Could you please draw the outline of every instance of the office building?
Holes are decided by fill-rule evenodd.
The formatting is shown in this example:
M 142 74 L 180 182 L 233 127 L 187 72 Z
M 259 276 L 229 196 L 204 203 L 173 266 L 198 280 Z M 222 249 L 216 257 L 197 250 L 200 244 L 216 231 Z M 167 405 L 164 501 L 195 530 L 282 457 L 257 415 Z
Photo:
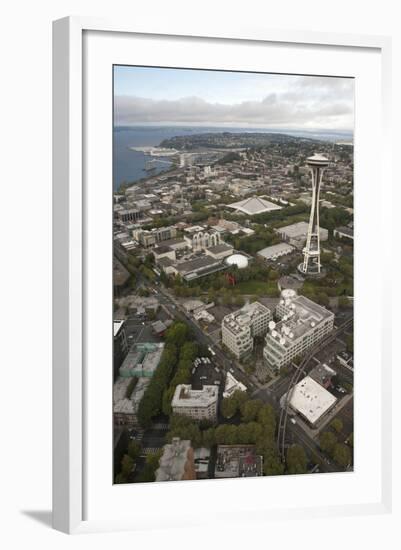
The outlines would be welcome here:
M 276 372 L 288 365 L 297 357 L 303 355 L 307 350 L 318 342 L 333 330 L 334 322 L 334 314 L 318 304 L 303 296 L 298 296 L 294 289 L 284 289 L 281 294 L 281 298 L 275 312 L 279 322 L 269 322 L 269 331 L 266 335 L 263 354 L 266 364 L 271 371 Z
M 258 302 L 254 302 L 247 305 L 233 313 L 227 315 L 223 318 L 222 325 L 222 342 L 236 358 L 240 359 L 250 354 L 253 349 L 253 340 L 255 336 L 262 336 L 267 332 L 269 322 L 272 318 L 271 311 L 265 306 Z

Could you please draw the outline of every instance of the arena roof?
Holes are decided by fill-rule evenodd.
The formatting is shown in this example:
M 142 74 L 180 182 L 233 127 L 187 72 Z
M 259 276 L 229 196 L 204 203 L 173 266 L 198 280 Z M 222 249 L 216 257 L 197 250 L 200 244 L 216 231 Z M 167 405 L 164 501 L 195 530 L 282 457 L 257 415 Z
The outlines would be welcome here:
M 249 215 L 254 215 L 281 209 L 282 207 L 259 197 L 252 197 L 241 201 L 227 205 L 227 207 L 231 208 Z

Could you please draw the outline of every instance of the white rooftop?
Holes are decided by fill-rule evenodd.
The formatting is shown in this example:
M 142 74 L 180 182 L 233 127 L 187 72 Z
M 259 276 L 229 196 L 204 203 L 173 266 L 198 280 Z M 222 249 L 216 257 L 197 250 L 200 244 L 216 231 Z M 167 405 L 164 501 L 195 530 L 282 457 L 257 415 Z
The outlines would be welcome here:
M 335 403 L 338 400 L 332 394 L 311 378 L 307 376 L 296 385 L 294 389 L 290 400 L 290 404 L 292 408 L 302 414 L 311 424 L 315 424 Z
M 193 390 L 191 385 L 181 384 L 176 387 L 173 399 L 171 404 L 173 408 L 176 407 L 206 407 L 212 403 L 216 402 L 218 398 L 218 387 L 214 385 L 204 385 L 202 390 Z
M 245 330 L 250 331 L 252 323 L 258 316 L 269 314 L 270 310 L 265 306 L 259 302 L 255 301 L 256 302 L 249 303 L 245 305 L 240 309 L 225 316 L 222 322 L 225 327 L 231 332 L 236 335 L 243 332 Z
M 123 325 L 125 321 L 123 320 L 114 320 L 113 325 L 114 333 L 114 337 L 117 335 L 120 329 Z
M 241 201 L 227 205 L 228 207 L 233 209 L 244 213 L 250 215 L 254 215 L 271 211 L 281 209 L 282 207 L 259 197 L 252 197 Z
M 290 253 L 291 252 L 296 249 L 293 246 L 287 243 L 277 243 L 279 244 L 272 245 L 258 251 L 257 254 L 264 257 L 269 258 L 272 256 L 286 252 Z
M 235 391 L 246 391 L 247 387 L 242 383 L 235 378 L 230 372 L 227 372 L 226 380 L 223 395 L 224 398 L 230 397 Z

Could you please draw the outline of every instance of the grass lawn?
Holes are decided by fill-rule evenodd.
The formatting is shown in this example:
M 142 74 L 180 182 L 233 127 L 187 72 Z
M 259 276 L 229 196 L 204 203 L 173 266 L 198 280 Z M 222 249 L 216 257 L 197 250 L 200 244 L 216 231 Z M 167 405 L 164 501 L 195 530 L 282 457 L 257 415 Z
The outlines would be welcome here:
M 242 294 L 269 295 L 273 295 L 277 293 L 277 285 L 276 281 L 263 281 L 252 280 L 244 282 L 238 283 L 235 287 Z

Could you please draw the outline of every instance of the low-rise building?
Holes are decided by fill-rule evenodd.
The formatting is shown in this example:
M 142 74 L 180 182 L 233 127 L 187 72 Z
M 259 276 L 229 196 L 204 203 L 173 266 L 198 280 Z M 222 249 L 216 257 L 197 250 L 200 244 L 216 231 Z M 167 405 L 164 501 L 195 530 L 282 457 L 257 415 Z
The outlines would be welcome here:
M 271 371 L 276 372 L 288 365 L 297 357 L 303 355 L 307 350 L 318 342 L 333 330 L 334 322 L 334 314 L 325 308 L 303 296 L 298 296 L 294 289 L 284 289 L 281 294 L 281 298 L 275 310 L 276 317 L 280 320 L 277 324 L 273 321 L 269 326 L 269 331 L 266 335 L 263 353 L 266 364 Z
M 301 415 L 311 426 L 315 426 L 336 404 L 337 398 L 328 391 L 322 386 L 309 376 L 307 376 L 297 384 L 292 391 L 289 403 L 290 407 L 297 413 Z
M 143 217 L 143 213 L 139 210 L 136 208 L 126 208 L 118 207 L 120 208 L 115 208 L 115 214 L 116 218 L 123 222 L 133 221 L 137 221 Z
M 281 257 L 294 252 L 295 247 L 290 244 L 286 243 L 280 243 L 265 248 L 257 252 L 257 255 L 266 260 L 274 261 Z
M 214 385 L 204 385 L 202 389 L 193 389 L 191 385 L 183 384 L 179 384 L 176 388 L 171 404 L 173 413 L 188 416 L 198 421 L 207 420 L 213 422 L 217 420 L 218 387 Z
M 163 258 L 167 258 L 173 261 L 177 260 L 176 259 L 176 254 L 175 250 L 168 246 L 164 245 L 160 245 L 153 248 L 152 252 L 156 263 L 160 263 L 158 262 Z
M 226 243 L 222 243 L 215 246 L 211 246 L 211 247 L 205 249 L 205 254 L 212 257 L 212 258 L 219 259 L 223 259 L 233 254 L 233 246 Z
M 169 267 L 172 272 L 181 276 L 188 281 L 203 277 L 215 272 L 226 269 L 226 265 L 221 261 L 204 254 L 179 262 L 177 262 L 173 265 Z
M 194 459 L 194 453 L 190 440 L 182 440 L 179 438 L 173 438 L 171 444 L 168 444 L 163 447 L 163 453 L 159 462 L 159 467 L 156 471 L 155 476 L 155 482 L 166 481 L 196 480 L 196 473 Z
M 276 233 L 285 241 L 299 249 L 302 249 L 305 245 L 306 240 L 309 226 L 307 222 L 299 222 L 287 226 L 275 229 Z M 326 241 L 328 238 L 328 230 L 321 227 L 319 229 L 320 241 Z
M 262 336 L 267 332 L 269 322 L 272 318 L 272 313 L 267 307 L 257 301 L 252 303 L 247 304 L 237 311 L 227 315 L 223 318 L 222 325 L 222 342 L 236 358 L 240 359 L 250 354 L 253 349 L 253 340 L 255 336 Z
M 215 478 L 227 478 L 250 477 L 263 476 L 263 457 L 256 454 L 255 445 L 219 445 L 217 448 L 217 457 L 215 469 Z
M 247 390 L 247 388 L 244 384 L 239 381 L 229 372 L 227 372 L 224 390 L 223 393 L 223 398 L 227 398 L 232 396 L 236 391 L 241 391 L 243 392 Z
M 209 448 L 202 447 L 195 449 L 194 454 L 194 460 L 196 476 L 197 479 L 208 479 L 209 464 L 210 460 L 211 452 Z
M 119 369 L 120 376 L 124 378 L 136 376 L 137 377 L 151 378 L 156 370 L 161 358 L 164 348 L 164 343 L 139 343 L 132 346 Z
M 333 236 L 339 238 L 346 238 L 352 240 L 354 239 L 353 230 L 353 228 L 345 226 L 340 226 L 342 227 L 335 228 L 333 231 Z

